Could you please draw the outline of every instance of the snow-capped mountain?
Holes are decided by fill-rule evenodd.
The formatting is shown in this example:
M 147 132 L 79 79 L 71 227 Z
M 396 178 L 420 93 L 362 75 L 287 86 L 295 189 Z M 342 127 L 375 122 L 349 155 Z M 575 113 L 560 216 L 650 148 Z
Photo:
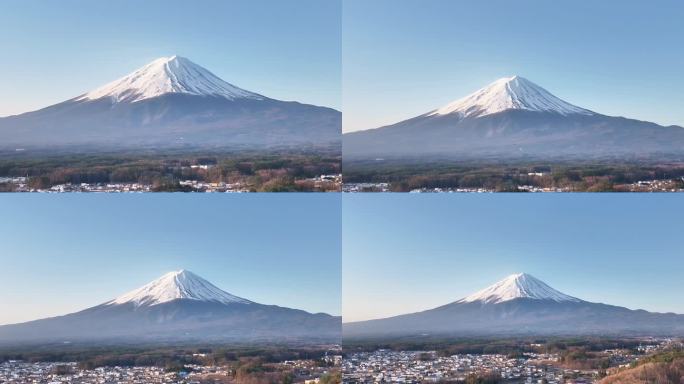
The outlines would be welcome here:
M 500 303 L 516 299 L 523 298 L 542 300 L 551 300 L 559 302 L 567 301 L 570 302 L 577 302 L 581 300 L 562 293 L 552 288 L 540 280 L 526 273 L 519 273 L 513 274 L 494 284 L 484 289 L 457 301 L 461 303 L 480 302 L 490 304 Z
M 513 109 L 541 112 L 548 112 L 557 113 L 563 115 L 576 114 L 592 115 L 594 112 L 573 105 L 553 95 L 543 88 L 520 76 L 499 79 L 487 86 L 465 97 L 448 104 L 427 114 L 428 116 L 457 114 L 462 117 L 481 117 Z
M 267 341 L 307 343 L 330 342 L 339 342 L 341 331 L 341 318 L 319 313 L 314 314 L 301 310 L 257 303 L 228 293 L 192 272 L 181 270 L 168 273 L 143 286 L 104 303 L 72 314 L 10 325 L 0 326 L 0 344 L 11 344 L 72 341 L 77 342 L 142 343 L 211 341 L 216 342 L 258 342 Z
M 224 81 L 209 71 L 185 58 L 178 56 L 170 56 L 157 59 L 130 74 L 76 98 L 76 100 L 95 100 L 108 97 L 112 102 L 134 102 L 161 96 L 169 93 L 184 94 L 200 96 L 212 96 L 223 97 L 230 100 L 245 98 L 244 99 L 264 100 L 263 96 L 240 88 Z
M 523 273 L 511 275 L 488 287 L 451 303 L 429 310 L 381 319 L 342 324 L 344 337 L 382 337 L 408 335 L 450 335 L 459 336 L 478 335 L 482 336 L 495 335 L 507 336 L 528 335 L 560 335 L 615 334 L 646 335 L 684 335 L 684 315 L 668 313 L 655 313 L 581 300 L 554 289 L 542 281 L 528 274 Z
M 663 156 L 684 156 L 684 128 L 677 126 L 664 127 L 654 123 L 618 117 L 608 116 L 574 105 L 555 96 L 540 86 L 520 76 L 514 76 L 500 79 L 467 96 L 416 117 L 383 127 L 348 133 L 343 136 L 344 160 L 373 159 L 378 157 L 407 159 L 432 157 L 464 159 L 497 158 L 568 158 L 615 157 L 619 158 L 648 155 Z
M 157 279 L 139 288 L 120 296 L 113 300 L 104 304 L 123 304 L 132 303 L 135 307 L 144 306 L 151 306 L 179 299 L 184 299 L 229 304 L 236 303 L 249 304 L 253 302 L 236 296 L 223 291 L 206 280 L 189 271 L 183 270 L 168 273 Z
M 338 148 L 341 141 L 341 113 L 333 109 L 294 102 L 277 100 L 240 88 L 221 79 L 208 70 L 184 57 L 172 56 L 157 59 L 119 79 L 66 101 L 35 111 L 19 115 L 0 118 L 0 151 L 14 151 L 18 147 L 26 150 L 95 152 L 103 150 L 202 148 L 240 148 L 267 149 L 275 147 L 327 147 Z

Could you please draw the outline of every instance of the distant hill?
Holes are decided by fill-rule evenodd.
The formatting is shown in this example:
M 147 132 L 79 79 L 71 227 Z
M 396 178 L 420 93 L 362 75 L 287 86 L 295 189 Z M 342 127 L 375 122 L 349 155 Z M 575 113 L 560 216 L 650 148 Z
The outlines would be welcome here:
M 655 383 L 662 384 L 679 384 L 684 383 L 684 353 L 677 353 L 667 352 L 646 358 L 634 368 L 627 369 L 616 374 L 607 377 L 598 382 L 601 384 L 651 384 Z

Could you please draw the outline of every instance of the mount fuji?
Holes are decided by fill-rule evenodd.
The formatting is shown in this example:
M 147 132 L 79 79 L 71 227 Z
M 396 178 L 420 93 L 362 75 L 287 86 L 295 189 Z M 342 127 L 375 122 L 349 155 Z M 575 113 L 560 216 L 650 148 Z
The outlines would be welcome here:
M 210 341 L 215 342 L 229 341 L 244 342 L 270 341 L 307 343 L 326 342 L 339 342 L 341 331 L 341 318 L 321 313 L 313 314 L 300 310 L 261 304 L 227 293 L 192 272 L 182 270 L 169 273 L 139 288 L 99 305 L 75 313 L 18 324 L 0 326 L 0 344 L 40 343 L 45 342 L 84 342 L 141 343 Z
M 173 56 L 160 58 L 117 80 L 69 100 L 35 111 L 0 119 L 0 150 L 32 149 L 49 150 L 64 150 L 73 149 L 89 151 L 146 148 L 156 149 L 175 148 L 251 148 L 340 146 L 341 113 L 335 109 L 273 99 L 238 87 L 221 79 L 206 69 L 183 57 Z
M 586 157 L 599 158 L 646 156 L 681 156 L 684 152 L 684 128 L 677 126 L 662 126 L 654 123 L 619 117 L 607 116 L 566 102 L 531 81 L 519 76 L 498 79 L 489 85 L 465 97 L 416 117 L 387 126 L 344 134 L 343 141 L 345 159 L 364 159 L 381 157 L 416 158 L 434 157 L 475 158 L 518 158 L 525 157 L 558 158 Z
M 604 335 L 608 334 L 663 335 L 684 335 L 684 315 L 669 313 L 654 313 L 641 310 L 632 310 L 622 307 L 585 301 L 558 291 L 528 273 L 513 274 L 486 288 L 459 300 L 430 310 L 380 319 L 343 324 L 343 336 L 353 338 L 422 335 L 487 336 L 501 335 L 510 336 L 537 335 Z

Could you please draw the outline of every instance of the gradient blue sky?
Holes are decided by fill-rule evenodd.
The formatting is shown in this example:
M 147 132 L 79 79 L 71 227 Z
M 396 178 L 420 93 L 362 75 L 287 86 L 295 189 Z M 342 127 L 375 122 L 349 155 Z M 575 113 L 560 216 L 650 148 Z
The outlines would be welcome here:
M 648 310 L 684 313 L 683 249 L 682 245 L 684 194 L 503 194 L 416 195 L 398 194 L 346 194 L 343 199 L 343 321 L 377 318 L 428 309 L 458 300 L 513 273 L 526 271 L 562 292 L 585 300 Z
M 255 194 L 234 196 L 203 194 L 93 195 L 66 194 L 62 195 L 7 195 L 0 199 L 2 246 L 0 254 L 0 324 L 16 322 L 68 313 L 105 302 L 174 270 L 189 269 L 230 293 L 258 302 L 340 315 L 341 285 L 341 198 L 339 194 Z
M 237 86 L 275 98 L 321 105 L 339 109 L 341 101 L 341 0 L 210 0 L 194 1 L 172 0 L 148 0 L 94 1 L 88 0 L 38 1 L 4 0 L 0 4 L 0 46 L 3 50 L 0 65 L 0 116 L 30 111 L 71 98 L 125 75 L 159 57 L 177 54 L 188 58 Z
M 673 124 L 684 125 L 684 51 L 681 47 L 684 34 L 684 1 L 664 0 L 656 3 L 638 0 L 519 0 L 458 0 L 344 0 L 343 5 L 343 79 L 344 131 L 373 128 L 422 114 L 468 94 L 500 78 L 518 74 L 540 85 L 564 100 L 600 113 L 647 120 L 666 125 Z

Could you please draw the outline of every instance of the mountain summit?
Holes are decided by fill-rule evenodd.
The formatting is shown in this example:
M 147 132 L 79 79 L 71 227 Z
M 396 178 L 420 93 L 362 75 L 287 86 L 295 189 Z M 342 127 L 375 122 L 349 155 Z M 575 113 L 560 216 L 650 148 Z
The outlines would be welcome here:
M 382 337 L 416 335 L 479 336 L 560 335 L 622 335 L 657 336 L 661 335 L 684 336 L 684 315 L 668 313 L 655 313 L 599 303 L 588 302 L 559 292 L 540 280 L 528 274 L 521 273 L 511 275 L 493 285 L 457 301 L 429 310 L 380 319 L 348 323 L 343 324 L 344 337 Z
M 248 99 L 261 100 L 265 98 L 255 93 L 239 88 L 221 79 L 206 69 L 183 57 L 177 56 L 170 56 L 157 59 L 130 74 L 94 90 L 76 98 L 76 100 L 93 100 L 108 98 L 114 102 L 135 102 L 160 96 L 171 93 L 201 96 L 208 96 L 223 97 L 230 100 L 243 98 Z
M 272 148 L 340 148 L 341 113 L 330 108 L 274 99 L 238 87 L 225 81 L 199 65 L 184 57 L 172 56 L 157 59 L 125 76 L 96 89 L 63 102 L 24 114 L 0 118 L 0 152 L 14 152 L 18 147 L 28 151 L 89 153 L 138 150 L 201 149 L 245 149 L 268 150 Z
M 206 280 L 189 271 L 183 270 L 170 272 L 155 280 L 137 289 L 123 295 L 107 303 L 108 304 L 124 304 L 131 303 L 137 307 L 142 306 L 150 306 L 164 303 L 179 299 L 184 299 L 227 304 L 237 303 L 248 304 L 252 303 L 251 301 L 232 295 L 218 288 Z
M 570 302 L 576 302 L 580 301 L 579 299 L 569 296 L 552 288 L 542 281 L 526 273 L 513 274 L 494 284 L 484 289 L 466 297 L 458 302 L 462 303 L 479 302 L 490 304 L 494 304 L 521 298 L 540 300 L 551 300 L 559 302 L 567 301 Z
M 169 273 L 137 289 L 104 303 L 75 313 L 17 324 L 0 326 L 0 345 L 53 342 L 103 342 L 120 344 L 209 341 L 214 342 L 255 342 L 270 341 L 307 343 L 330 342 L 339 343 L 341 328 L 341 318 L 322 313 L 310 313 L 302 310 L 258 303 L 229 294 L 196 274 L 184 270 Z
M 566 115 L 575 113 L 589 115 L 594 114 L 594 112 L 572 105 L 551 94 L 543 88 L 520 76 L 499 79 L 487 86 L 463 98 L 457 100 L 427 114 L 427 116 L 457 114 L 463 117 L 480 117 L 514 109 L 541 112 L 551 112 Z
M 680 158 L 684 150 L 684 128 L 676 126 L 665 127 L 654 123 L 619 117 L 607 116 L 569 103 L 555 96 L 540 86 L 520 76 L 502 78 L 473 93 L 427 113 L 387 126 L 343 134 L 344 160 L 398 159 L 404 163 L 409 160 L 422 162 L 437 159 L 475 160 L 544 159 L 578 159 L 641 157 Z

